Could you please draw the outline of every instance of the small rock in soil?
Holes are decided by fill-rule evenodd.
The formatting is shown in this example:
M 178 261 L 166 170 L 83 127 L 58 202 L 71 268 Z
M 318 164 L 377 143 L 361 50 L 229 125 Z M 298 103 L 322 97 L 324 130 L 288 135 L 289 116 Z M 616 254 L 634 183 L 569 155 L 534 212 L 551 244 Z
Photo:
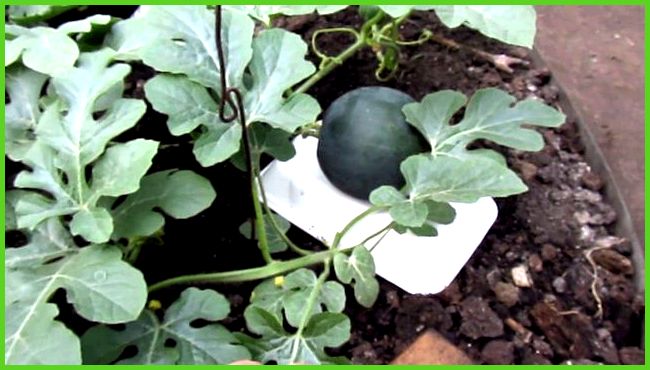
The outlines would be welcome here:
M 587 188 L 593 191 L 599 191 L 603 188 L 604 184 L 603 180 L 596 172 L 588 171 L 583 174 L 581 179 L 582 181 L 582 185 Z
M 550 261 L 554 260 L 557 256 L 558 252 L 557 253 L 557 248 L 551 244 L 547 243 L 542 245 L 541 254 L 542 259 L 546 261 Z
M 627 365 L 636 365 L 645 363 L 645 359 L 644 352 L 642 349 L 635 347 L 624 347 L 619 350 L 619 354 L 620 358 L 622 364 Z
M 554 279 L 552 284 L 554 289 L 557 293 L 562 293 L 566 292 L 567 286 L 566 280 L 562 277 L 558 277 Z
M 444 333 L 450 329 L 452 325 L 452 320 L 450 315 L 443 307 L 436 297 L 417 295 L 407 296 L 403 299 L 395 320 L 396 330 L 397 335 L 406 340 L 411 340 L 420 332 L 426 328 L 433 328 Z
M 519 288 L 509 283 L 497 282 L 494 286 L 493 290 L 496 296 L 497 300 L 509 307 L 516 305 L 519 301 L 520 292 Z
M 597 340 L 591 321 L 588 317 L 579 312 L 562 314 L 557 308 L 545 302 L 541 302 L 534 305 L 530 312 L 536 325 L 542 332 L 558 354 L 571 358 L 591 358 L 594 353 L 593 348 L 594 344 Z
M 562 365 L 602 365 L 602 363 L 594 361 L 589 359 L 584 358 L 582 359 L 574 359 L 568 360 L 562 363 Z
M 535 272 L 539 272 L 543 271 L 543 262 L 541 258 L 538 254 L 532 254 L 528 259 L 528 265 L 531 269 L 531 270 Z
M 549 344 L 545 341 L 539 338 L 535 338 L 532 342 L 532 348 L 534 349 L 535 353 L 537 353 L 547 358 L 549 358 L 553 357 L 554 353 L 552 348 L 550 344 Z
M 460 328 L 460 332 L 469 338 L 476 339 L 483 337 L 497 337 L 503 334 L 503 322 L 481 297 L 472 296 L 465 299 L 461 304 L 461 312 L 462 322 Z
M 591 214 L 587 211 L 582 210 L 584 211 L 578 211 L 574 213 L 574 218 L 578 223 L 580 225 L 586 225 L 591 223 L 592 218 Z
M 525 365 L 552 365 L 551 361 L 542 355 L 533 351 L 529 349 L 524 350 L 524 355 L 521 363 Z
M 611 249 L 599 249 L 601 250 L 596 250 L 590 255 L 595 263 L 603 267 L 613 273 L 621 273 L 627 275 L 632 275 L 634 272 L 633 264 L 628 258 Z
M 352 363 L 377 364 L 382 364 L 381 360 L 370 342 L 363 342 L 363 343 L 351 349 L 352 358 L 351 359 Z
M 613 236 L 604 236 L 606 237 L 598 238 L 595 242 L 595 247 L 600 248 L 613 248 L 620 253 L 627 255 L 631 255 L 631 246 L 628 240 L 624 238 Z
M 509 364 L 513 363 L 514 359 L 514 347 L 513 343 L 508 341 L 502 340 L 492 340 L 486 344 L 483 348 L 481 352 L 481 358 L 484 363 L 489 364 Z
M 525 182 L 529 182 L 534 179 L 537 173 L 538 168 L 535 164 L 522 160 L 514 162 L 513 167 L 520 172 L 521 176 Z
M 591 292 L 591 285 L 593 281 L 593 273 L 588 266 L 581 264 L 575 264 L 570 267 L 564 276 L 568 287 L 574 299 L 588 310 L 592 310 L 595 309 L 595 304 L 593 296 Z
M 501 282 L 502 276 L 500 268 L 496 268 L 492 270 L 486 275 L 486 278 L 490 287 L 494 290 L 494 289 L 499 282 Z
M 607 329 L 601 328 L 596 331 L 596 337 L 592 344 L 593 348 L 594 354 L 599 357 L 607 364 L 619 364 L 620 360 L 617 349 L 612 339 L 611 333 Z
M 533 285 L 532 279 L 528 273 L 528 269 L 524 265 L 520 265 L 511 269 L 511 273 L 514 284 L 519 287 L 525 287 L 527 288 Z
M 438 294 L 441 300 L 448 304 L 458 304 L 463 299 L 463 295 L 457 282 L 453 281 L 450 285 L 446 287 L 443 291 Z
M 579 190 L 574 193 L 574 197 L 576 201 L 581 201 L 586 202 L 592 204 L 598 204 L 602 202 L 603 201 L 602 196 L 600 193 L 589 190 L 583 189 Z

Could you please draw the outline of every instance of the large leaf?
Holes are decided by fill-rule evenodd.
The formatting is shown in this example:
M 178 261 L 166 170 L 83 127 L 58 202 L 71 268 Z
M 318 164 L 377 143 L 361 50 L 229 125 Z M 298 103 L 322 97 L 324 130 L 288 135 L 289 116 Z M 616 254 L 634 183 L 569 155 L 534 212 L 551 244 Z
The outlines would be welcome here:
M 215 18 L 213 13 L 204 6 L 144 6 L 139 10 L 140 16 L 131 35 L 126 35 L 122 43 L 133 43 L 129 38 L 141 38 L 155 41 L 144 44 L 136 52 L 144 62 L 159 71 L 185 75 L 191 80 L 216 91 L 220 89 L 219 85 L 221 73 L 219 69 L 217 52 L 215 42 Z M 240 86 L 244 70 L 252 55 L 251 40 L 253 36 L 254 23 L 247 17 L 237 12 L 224 12 L 222 23 L 223 27 L 224 57 L 228 69 L 227 82 L 229 86 Z
M 343 253 L 336 254 L 334 258 L 334 268 L 337 276 L 340 281 L 346 284 L 352 284 L 356 300 L 362 305 L 369 308 L 374 304 L 379 292 L 379 285 L 375 277 L 375 267 L 373 259 L 369 251 L 363 246 L 354 247 L 354 249 L 349 257 Z
M 58 311 L 55 305 L 47 301 L 56 290 L 62 288 L 66 290 L 68 300 L 74 307 L 78 314 L 88 320 L 113 324 L 131 321 L 138 317 L 145 303 L 147 293 L 144 278 L 140 272 L 121 260 L 121 252 L 115 247 L 95 245 L 81 249 L 70 246 L 59 247 L 70 249 L 70 253 L 54 262 L 49 258 L 34 258 L 30 267 L 17 263 L 7 267 L 5 308 L 7 326 L 5 332 L 5 363 L 66 363 L 71 364 L 80 362 L 79 341 L 77 337 L 60 323 L 54 320 Z M 48 251 L 51 247 L 35 245 L 37 238 L 32 238 L 30 245 L 23 247 L 35 252 Z M 18 253 L 10 253 L 8 260 L 15 262 Z M 50 242 L 44 238 L 45 244 Z
M 251 304 L 255 306 L 260 307 L 274 315 L 279 322 L 283 320 L 283 311 L 289 324 L 297 328 L 306 314 L 312 316 L 323 311 L 321 304 L 330 312 L 341 312 L 345 306 L 345 293 L 342 285 L 334 281 L 326 281 L 321 287 L 317 287 L 317 277 L 312 270 L 302 268 L 291 273 L 284 277 L 278 277 L 264 281 L 253 290 Z M 305 305 L 314 289 L 319 289 L 311 313 L 305 313 Z
M 29 236 L 28 243 L 20 248 L 9 248 L 5 250 L 5 267 L 10 269 L 25 268 L 33 267 L 76 252 L 72 238 L 68 232 L 57 218 L 52 218 L 40 224 Z
M 218 101 L 220 97 L 219 73 L 214 38 L 214 14 L 204 6 L 184 6 L 180 7 L 143 7 L 137 19 L 115 27 L 122 29 L 117 47 L 124 49 L 126 54 L 139 56 L 147 64 L 162 72 L 171 72 L 175 75 L 160 75 L 147 82 L 145 89 L 146 96 L 156 110 L 169 116 L 167 124 L 173 135 L 180 135 L 195 132 L 199 135 L 194 144 L 194 154 L 203 166 L 210 166 L 226 160 L 239 151 L 242 132 L 237 122 L 223 123 L 218 116 Z M 246 14 L 232 10 L 223 10 L 223 39 L 225 63 L 228 68 L 228 85 L 238 87 L 243 94 L 247 125 L 257 122 L 263 122 L 290 133 L 300 126 L 314 122 L 321 109 L 316 100 L 305 94 L 297 94 L 285 99 L 283 94 L 292 86 L 311 75 L 316 69 L 304 59 L 308 47 L 299 36 L 280 29 L 262 31 L 253 39 L 254 24 Z M 151 47 L 139 44 L 141 38 L 151 39 Z M 247 83 L 244 85 L 244 71 L 248 68 Z
M 204 166 L 210 166 L 223 161 L 227 159 L 239 150 L 242 133 L 241 126 L 236 122 L 225 124 L 219 119 L 217 103 L 213 100 L 207 88 L 180 75 L 166 75 L 162 74 L 155 77 L 145 84 L 145 92 L 147 97 L 152 103 L 154 109 L 169 116 L 167 123 L 170 132 L 174 135 L 183 135 L 191 132 L 200 126 L 204 127 L 202 133 L 194 143 L 194 153 L 198 161 Z
M 344 314 L 327 312 L 317 314 L 311 317 L 308 323 L 303 330 L 292 334 L 287 332 L 275 315 L 257 306 L 251 305 L 245 310 L 244 315 L 249 331 L 262 336 L 255 344 L 258 349 L 256 359 L 264 363 L 274 361 L 281 365 L 301 363 L 306 364 L 318 364 L 340 362 L 340 359 L 331 358 L 325 352 L 325 347 L 338 347 L 348 340 L 350 333 L 350 321 Z
M 436 235 L 432 223 L 448 223 L 455 215 L 445 203 L 454 202 L 463 202 L 472 203 L 483 197 L 503 197 L 523 192 L 528 189 L 518 176 L 500 162 L 486 155 L 439 155 L 435 157 L 430 154 L 422 154 L 409 157 L 401 165 L 401 171 L 406 180 L 405 196 L 392 186 L 383 186 L 370 193 L 370 200 L 373 204 L 387 208 L 394 221 L 420 235 Z M 403 232 L 405 228 L 398 228 L 398 231 Z
M 371 193 L 370 200 L 375 205 L 387 208 L 393 220 L 399 225 L 396 230 L 402 233 L 408 229 L 418 235 L 432 236 L 437 234 L 434 224 L 449 222 L 455 216 L 446 202 L 474 202 L 483 197 L 503 197 L 527 191 L 527 187 L 507 165 L 501 155 L 494 151 L 485 149 L 467 150 L 468 145 L 476 140 L 485 139 L 520 150 L 540 150 L 544 144 L 542 135 L 528 126 L 557 127 L 563 123 L 565 118 L 563 114 L 541 102 L 531 99 L 515 103 L 515 98 L 498 89 L 489 88 L 477 91 L 466 106 L 464 117 L 458 124 L 452 125 L 450 120 L 468 101 L 463 94 L 449 90 L 441 91 L 427 95 L 421 102 L 408 104 L 403 107 L 406 120 L 419 130 L 430 143 L 431 153 L 412 156 L 403 161 L 400 168 L 406 180 L 404 193 L 390 186 L 382 186 Z
M 73 6 L 62 6 L 40 5 L 23 6 L 17 5 L 11 5 L 7 7 L 7 14 L 10 20 L 13 22 L 23 25 L 33 24 L 37 22 L 47 20 L 68 10 L 75 7 Z
M 517 175 L 502 164 L 484 156 L 469 156 L 462 158 L 447 156 L 415 155 L 402 162 L 401 169 L 407 183 L 408 201 L 431 200 L 439 202 L 476 202 L 479 198 L 488 196 L 497 197 L 503 197 L 523 192 L 527 189 Z
M 17 187 L 42 190 L 49 194 L 51 198 L 34 193 L 16 201 L 17 227 L 31 229 L 46 219 L 63 215 L 73 215 L 71 227 L 73 233 L 95 243 L 101 243 L 108 240 L 113 230 L 113 224 L 109 213 L 96 204 L 104 196 L 114 197 L 134 192 L 138 189 L 140 180 L 150 166 L 159 144 L 150 140 L 138 139 L 125 143 L 115 144 L 106 150 L 107 144 L 116 136 L 135 125 L 146 109 L 143 101 L 120 98 L 124 78 L 130 69 L 127 65 L 117 64 L 107 67 L 114 52 L 105 49 L 98 52 L 82 54 L 77 67 L 73 67 L 66 74 L 55 77 L 52 81 L 57 98 L 42 114 L 36 127 L 36 138 L 22 160 L 31 167 L 31 171 L 23 171 L 17 177 L 15 183 Z M 91 179 L 86 179 L 88 167 L 92 164 Z
M 527 5 L 443 5 L 434 7 L 439 18 L 446 26 L 453 28 L 463 25 L 473 28 L 488 36 L 507 43 L 532 48 L 536 31 L 536 13 L 533 6 Z
M 25 155 L 31 147 L 35 139 L 35 130 L 42 111 L 39 105 L 39 98 L 43 87 L 47 79 L 46 75 L 31 70 L 20 65 L 13 65 L 5 69 L 6 89 L 10 99 L 10 103 L 6 105 L 5 116 L 5 147 L 6 155 L 15 161 L 19 161 L 23 160 Z
M 241 11 L 262 22 L 268 26 L 271 24 L 271 17 L 275 15 L 286 15 L 290 16 L 297 15 L 309 14 L 316 11 L 318 14 L 323 15 L 335 13 L 349 6 L 347 5 L 231 5 L 225 7 L 227 8 Z
M 307 123 L 312 123 L 320 112 L 320 107 L 317 101 L 308 95 L 304 94 L 298 94 L 284 100 L 283 95 L 286 90 L 315 72 L 315 66 L 303 59 L 307 51 L 307 46 L 298 35 L 279 29 L 271 29 L 261 33 L 253 40 L 253 57 L 251 61 L 250 68 L 253 81 L 251 90 L 244 96 L 247 116 L 247 122 L 264 122 L 281 129 L 290 132 Z
M 447 27 L 453 28 L 463 25 L 477 30 L 485 35 L 510 44 L 528 47 L 532 47 L 536 31 L 536 14 L 533 6 L 527 5 L 402 5 L 379 5 L 382 10 L 393 18 L 404 16 L 413 10 L 435 10 L 438 17 Z
M 185 219 L 195 215 L 209 207 L 217 196 L 209 180 L 190 171 L 179 171 L 169 170 L 159 172 L 146 176 L 142 180 L 138 191 L 130 195 L 111 212 L 114 222 L 113 239 L 152 235 L 164 225 L 164 217 L 154 209 L 160 209 L 166 214 L 177 219 Z
M 45 27 L 26 28 L 15 25 L 5 25 L 5 32 L 8 37 L 5 40 L 5 66 L 12 64 L 22 55 L 23 64 L 28 67 L 43 74 L 56 75 L 69 70 L 73 66 L 79 55 L 79 50 L 76 43 L 68 34 L 91 32 L 93 25 L 106 25 L 112 17 L 104 15 L 94 15 L 83 20 L 70 22 L 63 24 L 56 29 Z
M 565 121 L 565 115 L 537 100 L 529 99 L 514 104 L 517 99 L 498 89 L 488 88 L 479 90 L 474 94 L 467 105 L 463 119 L 456 125 L 450 125 L 450 119 L 466 102 L 465 96 L 455 91 L 446 90 L 426 95 L 422 102 L 406 104 L 403 109 L 407 121 L 417 128 L 430 142 L 433 154 L 464 148 L 477 139 L 485 139 L 520 150 L 536 151 L 541 149 L 544 143 L 542 135 L 530 128 L 523 127 L 523 125 L 531 126 L 558 127 Z
M 108 364 L 120 357 L 126 348 L 132 346 L 138 351 L 129 357 L 120 359 L 119 364 L 226 364 L 238 360 L 251 358 L 249 352 L 243 347 L 237 344 L 237 340 L 229 331 L 219 324 L 211 323 L 201 326 L 193 326 L 194 322 L 201 320 L 213 322 L 226 318 L 230 310 L 228 301 L 220 294 L 211 290 L 202 290 L 195 288 L 188 288 L 182 293 L 180 298 L 168 308 L 162 322 L 150 310 L 145 310 L 137 320 L 127 324 L 124 330 L 115 330 L 105 326 L 93 327 L 82 336 L 83 361 L 87 364 Z

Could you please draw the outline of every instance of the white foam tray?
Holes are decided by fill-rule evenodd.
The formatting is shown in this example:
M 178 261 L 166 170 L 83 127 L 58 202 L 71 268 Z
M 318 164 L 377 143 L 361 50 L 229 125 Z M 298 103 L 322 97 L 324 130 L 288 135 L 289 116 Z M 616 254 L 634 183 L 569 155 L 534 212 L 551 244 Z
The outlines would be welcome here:
M 456 218 L 450 225 L 437 225 L 438 237 L 419 237 L 409 233 L 403 234 L 391 231 L 380 241 L 372 251 L 377 274 L 410 293 L 431 294 L 438 293 L 450 284 L 474 252 L 496 219 L 498 211 L 493 198 L 482 198 L 475 203 L 451 203 L 456 212 Z M 297 155 L 287 162 L 274 161 L 262 171 L 262 180 L 270 207 L 289 221 L 314 237 L 329 244 L 333 242 L 334 236 L 352 219 L 370 207 L 369 203 L 346 195 L 331 184 L 320 169 L 316 154 L 318 139 L 297 137 L 294 141 Z M 340 247 L 346 247 L 358 244 L 390 223 L 391 217 L 385 212 L 368 216 L 352 228 L 343 238 Z M 375 239 L 365 245 L 374 246 Z

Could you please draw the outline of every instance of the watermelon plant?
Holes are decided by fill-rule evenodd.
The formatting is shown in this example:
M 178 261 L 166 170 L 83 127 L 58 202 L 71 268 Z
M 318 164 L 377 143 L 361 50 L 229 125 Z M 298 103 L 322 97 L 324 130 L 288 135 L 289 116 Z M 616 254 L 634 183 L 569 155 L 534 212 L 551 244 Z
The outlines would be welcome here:
M 363 88 L 346 94 L 329 107 L 320 126 L 321 105 L 306 91 L 364 46 L 372 48 L 378 59 L 377 77 L 383 79 L 395 74 L 400 47 L 427 42 L 432 34 L 424 29 L 417 41 L 401 41 L 398 29 L 414 10 L 433 10 L 450 28 L 464 24 L 499 40 L 530 47 L 534 34 L 534 10 L 527 6 L 383 6 L 358 8 L 365 20 L 361 28 L 322 29 L 315 33 L 310 48 L 321 60 L 318 68 L 304 58 L 310 47 L 296 34 L 270 26 L 277 14 L 333 13 L 347 6 L 158 6 L 141 6 L 132 17 L 119 21 L 103 15 L 68 23 L 55 29 L 39 25 L 31 28 L 6 24 L 5 57 L 8 102 L 5 116 L 6 156 L 24 165 L 6 196 L 6 230 L 20 230 L 27 238 L 23 246 L 6 249 L 5 363 L 72 364 L 221 364 L 243 359 L 280 363 L 344 363 L 347 359 L 329 356 L 326 350 L 347 342 L 352 324 L 343 311 L 346 304 L 345 284 L 350 286 L 359 305 L 372 306 L 379 292 L 372 257 L 365 244 L 342 245 L 343 236 L 370 213 L 389 212 L 393 222 L 375 235 L 393 230 L 430 236 L 436 234 L 435 224 L 452 222 L 455 213 L 449 202 L 473 202 L 484 196 L 503 197 L 523 192 L 527 189 L 500 154 L 490 149 L 470 149 L 475 140 L 485 140 L 520 150 L 541 150 L 544 139 L 532 126 L 557 127 L 565 121 L 563 114 L 535 100 L 520 101 L 497 89 L 481 89 L 471 97 L 449 90 L 430 93 L 419 102 L 400 92 L 384 88 Z M 133 266 L 143 245 L 162 234 L 165 216 L 188 219 L 209 207 L 217 196 L 209 180 L 191 171 L 176 169 L 150 172 L 161 143 L 145 138 L 126 140 L 121 134 L 135 126 L 148 109 L 142 100 L 124 96 L 126 79 L 133 63 L 143 63 L 157 72 L 144 86 L 145 97 L 152 109 L 164 115 L 169 133 L 191 139 L 195 158 L 204 168 L 227 161 L 248 173 L 252 218 L 239 228 L 243 235 L 256 240 L 265 264 L 239 270 L 210 272 L 150 282 Z M 290 224 L 269 209 L 260 176 L 263 155 L 286 161 L 295 154 L 291 138 L 305 132 L 322 136 L 319 157 L 322 168 L 334 184 L 356 196 L 369 200 L 369 209 L 352 219 L 321 252 L 304 248 L 286 237 Z M 232 332 L 219 322 L 229 316 L 230 304 L 219 292 L 190 285 L 259 281 L 244 312 L 246 330 Z M 79 336 L 57 318 L 60 300 L 52 299 L 61 288 L 79 316 L 97 324 Z M 339 55 L 327 56 L 317 49 L 319 34 L 342 31 L 354 35 L 356 41 Z M 189 286 L 174 303 L 164 308 L 157 299 L 161 290 L 177 285 Z M 115 22 L 109 32 L 81 43 L 83 34 L 107 31 L 99 26 Z M 277 253 L 289 250 L 295 257 L 280 259 Z M 9 16 L 33 10 L 12 8 Z M 465 109 L 458 124 L 451 119 Z

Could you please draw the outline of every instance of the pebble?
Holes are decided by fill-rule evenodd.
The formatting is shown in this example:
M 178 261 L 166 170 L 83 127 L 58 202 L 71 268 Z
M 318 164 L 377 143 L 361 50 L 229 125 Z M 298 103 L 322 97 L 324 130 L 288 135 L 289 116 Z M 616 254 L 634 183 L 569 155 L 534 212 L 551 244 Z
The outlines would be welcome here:
M 481 352 L 481 358 L 484 363 L 489 364 L 512 364 L 514 360 L 514 347 L 513 343 L 503 340 L 492 340 L 485 345 Z
M 608 270 L 614 273 L 620 273 L 626 275 L 632 275 L 634 272 L 634 268 L 632 262 L 626 257 L 622 255 L 614 250 L 610 249 L 601 249 L 593 252 L 591 255 L 594 262 Z
M 553 350 L 550 344 L 543 340 L 539 338 L 535 338 L 532 342 L 532 347 L 535 351 L 537 353 L 545 357 L 549 358 L 553 356 L 554 354 Z
M 532 271 L 537 272 L 541 272 L 543 269 L 543 262 L 541 258 L 538 254 L 532 254 L 528 259 L 528 265 L 531 269 Z
M 550 261 L 554 260 L 557 256 L 558 251 L 556 247 L 551 244 L 547 243 L 542 245 L 541 254 L 542 259 L 546 261 Z
M 578 223 L 580 225 L 585 225 L 590 223 L 592 217 L 588 211 L 578 211 L 574 213 L 574 218 Z
M 496 296 L 497 300 L 509 307 L 516 305 L 519 301 L 520 292 L 519 288 L 509 283 L 501 282 L 497 282 L 494 287 L 493 290 Z
M 567 283 L 565 279 L 562 277 L 558 277 L 553 280 L 552 284 L 554 289 L 557 293 L 562 293 L 566 292 L 567 287 Z
M 583 189 L 584 190 L 579 190 L 574 193 L 575 200 L 578 201 L 582 201 L 593 204 L 597 204 L 601 202 L 602 202 L 602 196 L 600 193 L 589 190 Z
M 532 279 L 529 274 L 527 269 L 525 265 L 520 265 L 512 268 L 511 273 L 514 284 L 519 287 L 531 287 L 533 284 Z
M 581 180 L 583 186 L 588 189 L 594 191 L 599 191 L 603 188 L 604 184 L 603 180 L 599 175 L 591 171 L 587 171 L 582 175 Z
M 521 174 L 522 177 L 527 183 L 536 177 L 538 171 L 538 167 L 534 164 L 530 162 L 522 160 L 518 160 L 514 165 Z
M 595 242 L 595 247 L 602 248 L 615 248 L 619 253 L 626 254 L 631 254 L 631 248 L 630 244 L 628 240 L 624 238 L 613 236 L 604 236 L 606 237 L 598 238 Z
M 497 337 L 503 335 L 504 331 L 503 326 L 503 322 L 495 312 L 490 307 L 487 302 L 480 297 L 470 296 L 461 302 L 461 308 L 460 313 L 462 318 L 462 322 L 460 328 L 460 333 L 470 338 L 475 339 L 483 337 Z
M 502 277 L 501 272 L 497 267 L 486 274 L 486 278 L 489 286 L 493 289 L 500 282 Z
M 620 358 L 622 364 L 627 365 L 637 365 L 645 363 L 645 359 L 644 352 L 642 349 L 635 347 L 624 347 L 619 350 L 619 354 Z

